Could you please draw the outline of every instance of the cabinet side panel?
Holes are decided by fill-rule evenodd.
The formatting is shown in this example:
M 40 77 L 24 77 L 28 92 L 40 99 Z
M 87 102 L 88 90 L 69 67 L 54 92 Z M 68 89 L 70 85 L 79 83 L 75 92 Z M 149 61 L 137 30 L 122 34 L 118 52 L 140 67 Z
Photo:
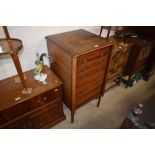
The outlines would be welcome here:
M 66 54 L 65 49 L 64 49 L 55 43 L 54 41 L 47 39 L 48 52 L 50 57 L 50 67 L 54 69 L 55 72 L 60 78 L 63 82 L 63 99 L 66 105 L 71 109 L 71 87 L 72 83 L 71 74 L 72 69 L 71 68 L 72 60 L 70 56 Z

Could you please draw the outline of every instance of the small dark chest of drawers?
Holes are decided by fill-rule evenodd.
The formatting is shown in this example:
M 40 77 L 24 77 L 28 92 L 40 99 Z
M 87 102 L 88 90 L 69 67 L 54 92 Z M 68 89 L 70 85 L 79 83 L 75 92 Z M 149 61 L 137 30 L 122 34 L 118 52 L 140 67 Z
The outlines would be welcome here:
M 1 94 L 0 103 L 0 128 L 13 129 L 27 129 L 32 128 L 30 129 L 41 128 L 49 128 L 61 121 L 65 120 L 65 116 L 63 112 L 62 101 L 62 89 L 61 87 L 62 83 L 54 73 L 47 67 L 46 66 L 44 70 L 48 75 L 47 80 L 47 84 L 45 85 L 42 84 L 37 81 L 34 80 L 33 75 L 33 70 L 26 72 L 25 74 L 27 78 L 26 82 L 27 82 L 28 86 L 32 87 L 32 93 L 30 94 L 23 94 L 21 93 L 22 87 L 20 83 L 15 83 L 14 81 L 14 77 L 9 78 L 1 81 L 0 84 L 0 96 Z M 19 100 L 14 100 L 19 97 Z

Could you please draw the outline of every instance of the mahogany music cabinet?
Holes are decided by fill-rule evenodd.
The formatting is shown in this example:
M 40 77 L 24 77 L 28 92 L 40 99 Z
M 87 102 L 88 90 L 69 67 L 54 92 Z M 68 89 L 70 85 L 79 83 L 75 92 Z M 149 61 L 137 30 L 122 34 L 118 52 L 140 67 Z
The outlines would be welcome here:
M 63 86 L 64 96 L 64 101 L 65 103 L 71 111 L 71 122 L 74 123 L 74 114 L 77 109 L 89 101 L 94 98 L 98 98 L 98 105 L 99 107 L 101 97 L 104 93 L 106 76 L 107 74 L 108 62 L 110 57 L 111 49 L 111 43 L 100 37 L 94 34 L 84 30 L 74 30 L 76 31 L 67 32 L 49 36 L 46 37 L 47 41 L 48 50 L 50 57 L 50 62 L 51 68 L 55 68 L 53 69 L 62 80 L 64 84 Z
M 107 82 L 111 82 L 111 81 L 116 79 L 122 76 L 124 73 L 126 69 L 129 56 L 130 50 L 132 46 L 132 44 L 127 42 L 124 44 L 123 40 L 115 37 L 110 37 L 108 41 L 113 43 L 113 46 L 111 55 L 109 63 L 108 71 L 107 76 Z
M 62 101 L 62 83 L 56 75 L 47 67 L 44 68 L 44 73 L 48 74 L 47 80 L 47 84 L 45 85 L 40 83 L 33 78 L 33 70 L 29 71 L 25 73 L 27 79 L 26 81 L 28 85 L 32 87 L 32 93 L 30 94 L 23 94 L 21 93 L 21 89 L 22 87 L 20 83 L 15 83 L 14 80 L 15 77 L 8 78 L 1 81 L 0 82 L 0 97 L 1 95 L 0 102 L 0 128 L 11 129 L 28 129 L 49 128 L 65 119 L 65 116 L 63 112 Z

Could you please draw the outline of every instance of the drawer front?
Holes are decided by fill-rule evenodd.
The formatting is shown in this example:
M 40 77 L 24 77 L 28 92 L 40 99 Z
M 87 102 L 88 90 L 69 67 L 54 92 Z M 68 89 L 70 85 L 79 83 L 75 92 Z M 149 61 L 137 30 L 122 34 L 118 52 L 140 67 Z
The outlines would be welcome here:
M 19 105 L 15 105 L 7 109 L 0 111 L 0 125 L 1 125 L 10 121 L 13 119 L 17 118 L 18 117 L 21 115 L 21 112 L 18 106 Z
M 57 99 L 61 99 L 62 93 L 61 87 L 60 87 L 58 88 L 57 88 L 53 90 L 48 91 L 38 96 L 34 97 L 33 98 L 13 106 L 9 108 L 2 111 L 0 111 L 0 125 L 1 125 L 8 122 L 13 120 L 14 119 L 23 115 L 40 107 L 47 104 L 48 103 L 53 101 Z
M 105 75 L 104 72 L 96 72 L 98 73 L 94 74 L 93 75 L 86 78 L 83 77 L 83 79 L 77 81 L 76 88 L 78 89 L 84 86 L 85 85 L 89 85 L 89 84 L 93 82 L 91 81 L 95 81 L 99 79 L 102 80 L 103 79 Z
M 78 57 L 77 64 L 77 66 L 84 65 L 87 63 L 89 64 L 91 62 L 96 59 L 98 59 L 102 57 L 103 57 L 108 54 L 109 50 L 109 47 L 106 47 L 106 48 L 91 52 L 90 52 L 87 54 L 82 55 Z
M 38 111 L 30 115 L 29 114 L 29 119 L 30 119 L 35 129 L 36 128 L 42 128 L 52 121 L 56 119 L 57 118 L 62 115 L 63 111 L 62 113 L 62 106 L 61 104 L 63 103 L 59 103 L 62 101 L 57 101 L 57 102 L 47 105 L 49 106 L 44 107 Z
M 80 88 L 80 85 L 78 88 L 77 86 L 76 96 L 78 97 L 83 94 L 97 87 L 97 86 L 101 86 L 103 82 L 103 78 L 105 77 L 100 77 L 96 78 L 96 79 L 89 82 L 90 81 L 85 81 L 87 82 L 83 83 L 83 86 L 82 84 Z
M 51 102 L 44 106 L 40 107 L 40 108 L 33 111 L 27 114 L 21 118 L 18 119 L 18 118 L 6 123 L 2 125 L 0 125 L 0 128 L 9 129 L 26 129 L 41 128 L 45 125 L 46 125 L 55 119 L 63 114 L 63 112 L 62 101 L 58 99 L 58 100 L 54 101 L 56 102 Z
M 85 93 L 77 97 L 76 98 L 76 107 L 80 106 L 80 105 L 85 103 L 92 99 L 93 98 L 95 97 L 93 96 L 99 95 L 101 92 L 102 86 L 100 86 L 96 87 L 96 88 Z
M 33 128 L 33 126 L 30 120 L 23 119 L 19 119 L 17 120 L 10 122 L 12 123 L 7 123 L 5 126 L 5 123 L 2 127 L 1 125 L 0 128 L 5 129 L 28 129 Z
M 4 117 L 1 113 L 0 115 L 0 125 L 5 123 L 6 122 Z
M 22 112 L 22 114 L 24 114 L 31 111 L 36 109 L 44 105 L 48 104 L 48 103 L 53 101 L 59 98 L 61 99 L 62 93 L 61 95 L 62 91 L 60 86 L 59 88 L 53 89 L 55 90 L 50 90 L 44 93 L 29 100 L 19 104 L 19 106 Z
M 98 66 L 89 70 L 87 70 L 84 72 L 78 75 L 77 76 L 77 82 L 81 80 L 89 78 L 90 76 L 94 76 L 94 74 L 105 73 L 105 66 L 101 65 Z
M 108 58 L 108 57 L 107 53 L 105 56 L 101 57 L 100 57 L 97 59 L 95 59 L 89 62 L 86 61 L 85 64 L 77 66 L 77 75 L 78 75 L 92 69 L 93 68 L 100 66 L 106 66 Z

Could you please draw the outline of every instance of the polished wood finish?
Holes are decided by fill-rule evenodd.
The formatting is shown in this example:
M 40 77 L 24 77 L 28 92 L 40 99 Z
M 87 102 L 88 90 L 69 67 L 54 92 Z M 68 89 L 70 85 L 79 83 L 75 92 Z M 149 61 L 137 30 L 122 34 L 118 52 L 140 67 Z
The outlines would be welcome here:
M 45 67 L 44 72 L 48 74 L 47 81 L 47 85 L 44 85 L 33 79 L 33 70 L 26 72 L 25 74 L 27 77 L 27 82 L 29 86 L 30 84 L 33 90 L 31 94 L 20 94 L 21 86 L 19 83 L 14 83 L 14 77 L 8 78 L 4 80 L 0 81 L 0 92 L 1 96 L 0 111 L 0 128 L 17 128 L 21 129 L 26 128 L 47 128 L 51 127 L 56 124 L 65 119 L 65 116 L 63 112 L 62 101 L 62 83 L 56 75 L 47 67 Z
M 145 80 L 149 80 L 150 76 L 154 74 L 155 72 L 155 43 L 154 43 L 151 50 L 150 56 L 148 60 L 147 64 L 143 73 L 143 75 L 145 79 Z
M 132 33 L 136 34 L 139 40 L 141 40 L 141 44 L 143 44 L 142 41 L 148 42 L 150 45 L 148 46 L 151 46 L 150 55 L 146 64 L 147 65 L 143 65 L 146 67 L 141 67 L 146 69 L 143 69 L 142 73 L 145 80 L 148 80 L 151 75 L 155 72 L 155 51 L 154 53 L 155 49 L 155 26 L 127 26 L 126 28 L 121 31 L 118 31 L 116 35 L 118 36 L 120 36 L 118 35 L 122 33 L 123 30 L 127 35 Z M 137 48 L 138 51 L 138 47 L 134 47 L 133 48 L 134 52 L 136 49 Z M 134 43 L 134 40 L 133 41 Z
M 71 111 L 71 122 L 74 122 L 74 116 L 76 109 L 77 109 L 92 99 L 96 97 L 97 98 L 101 97 L 104 93 L 105 81 L 107 72 L 108 62 L 110 57 L 111 51 L 111 43 L 104 39 L 94 34 L 84 30 L 74 30 L 76 31 L 67 32 L 55 35 L 47 36 L 47 42 L 48 50 L 50 57 L 50 62 L 51 66 L 64 83 L 63 91 L 64 93 L 64 101 Z
M 107 82 L 110 82 L 122 76 L 124 73 L 125 72 L 128 60 L 131 47 L 132 47 L 132 44 L 131 43 L 127 43 L 127 42 L 124 44 L 123 40 L 113 37 L 111 37 L 110 36 L 109 41 L 113 43 L 112 53 L 110 59 L 108 71 L 107 78 Z
M 149 58 L 152 44 L 149 42 L 145 40 L 137 39 L 126 39 L 129 41 L 133 44 L 132 47 L 128 61 L 127 70 L 126 69 L 126 74 L 130 76 L 128 77 L 131 78 L 131 76 L 135 74 L 144 70 L 146 66 L 147 62 Z

